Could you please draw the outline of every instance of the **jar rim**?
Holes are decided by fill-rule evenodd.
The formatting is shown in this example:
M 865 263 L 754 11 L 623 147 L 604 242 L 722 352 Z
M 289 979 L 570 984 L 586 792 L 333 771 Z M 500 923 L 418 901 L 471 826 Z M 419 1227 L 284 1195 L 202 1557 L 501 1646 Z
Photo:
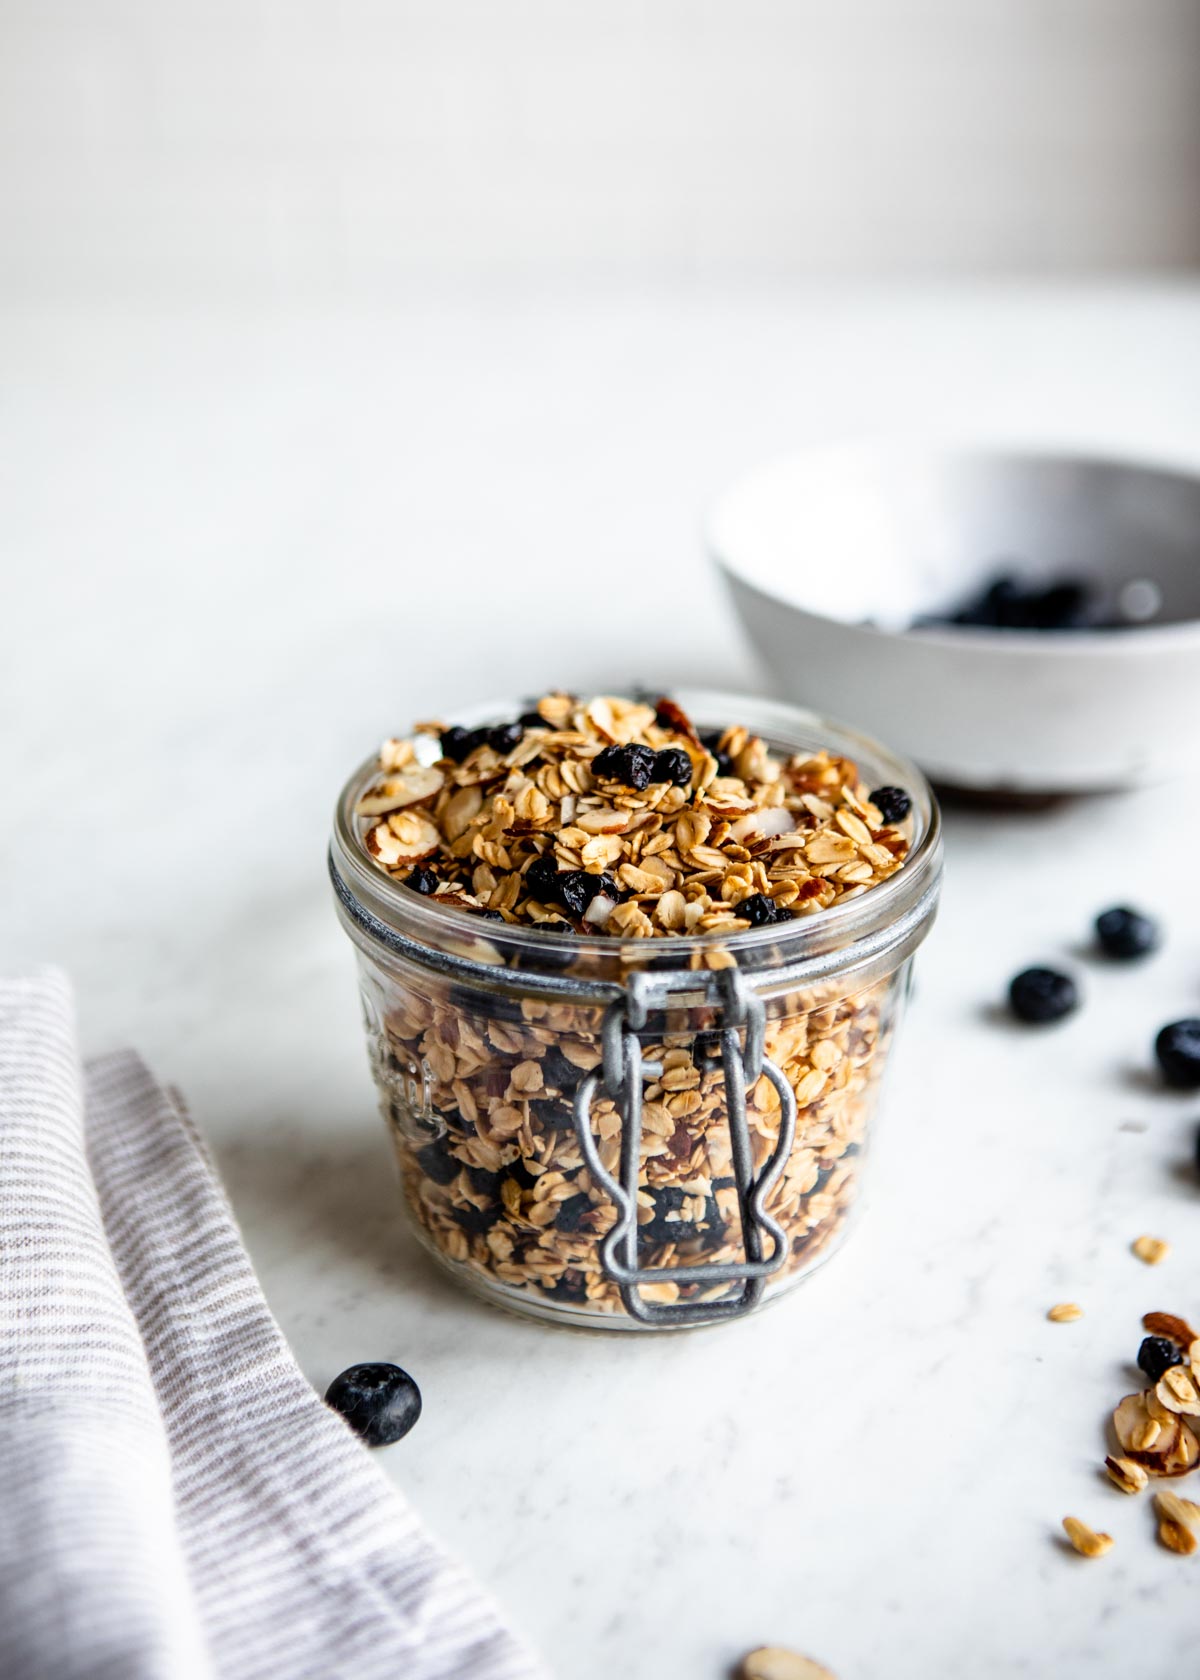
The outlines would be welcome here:
M 941 820 L 937 801 L 925 776 L 914 764 L 852 727 L 789 703 L 713 690 L 673 689 L 672 696 L 702 730 L 742 724 L 784 751 L 829 750 L 853 758 L 862 771 L 866 762 L 883 783 L 903 786 L 912 798 L 915 838 L 902 867 L 883 882 L 827 908 L 765 927 L 640 939 L 547 933 L 536 927 L 482 920 L 471 911 L 434 903 L 381 871 L 362 845 L 354 810 L 368 781 L 379 772 L 375 755 L 361 764 L 343 786 L 335 808 L 330 862 L 346 895 L 382 925 L 432 953 L 486 945 L 517 958 L 528 973 L 561 970 L 565 958 L 577 971 L 594 962 L 610 968 L 615 958 L 631 967 L 670 955 L 672 967 L 687 968 L 692 958 L 720 949 L 741 966 L 752 968 L 769 952 L 775 953 L 771 966 L 787 966 L 851 945 L 906 919 L 928 895 L 932 912 L 941 870 Z M 478 704 L 457 714 L 468 727 L 509 717 L 525 707 L 522 700 Z

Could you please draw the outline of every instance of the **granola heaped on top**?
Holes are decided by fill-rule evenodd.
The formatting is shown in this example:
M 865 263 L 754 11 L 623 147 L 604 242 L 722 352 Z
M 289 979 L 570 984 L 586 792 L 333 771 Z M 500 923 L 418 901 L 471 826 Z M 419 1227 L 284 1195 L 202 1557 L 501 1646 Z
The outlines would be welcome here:
M 387 741 L 381 751 L 378 776 L 359 802 L 365 848 L 382 870 L 436 901 L 550 931 L 602 933 L 623 938 L 732 932 L 822 910 L 885 879 L 901 866 L 909 845 L 900 827 L 909 803 L 901 789 L 880 788 L 877 808 L 852 762 L 823 752 L 780 760 L 737 722 L 702 740 L 682 711 L 667 699 L 655 706 L 603 696 L 588 702 L 553 693 L 516 721 L 473 730 L 429 724 L 413 739 Z
M 867 788 L 852 761 L 831 751 L 778 756 L 733 718 L 720 732 L 701 736 L 676 704 L 550 695 L 514 721 L 474 730 L 431 724 L 387 745 L 356 806 L 361 846 L 402 891 L 479 915 L 483 944 L 503 932 L 568 934 L 579 951 L 611 946 L 613 964 L 636 964 L 642 940 L 701 935 L 683 967 L 732 962 L 729 935 L 770 925 L 783 951 L 787 926 L 870 889 L 900 870 L 908 854 L 910 795 L 898 787 Z M 406 1195 L 423 1237 L 439 1257 L 514 1305 L 584 1319 L 625 1313 L 618 1291 L 603 1271 L 599 1247 L 617 1212 L 584 1163 L 571 1106 L 581 1080 L 601 1062 L 602 1007 L 523 993 L 522 974 L 539 960 L 524 948 L 477 985 L 362 959 L 363 992 L 374 1071 L 398 1150 Z M 787 1264 L 767 1287 L 811 1269 L 841 1231 L 858 1186 L 861 1151 L 903 986 L 907 957 L 801 992 L 767 991 L 764 1051 L 789 1082 L 798 1104 L 794 1147 L 765 1205 L 787 1235 Z M 644 1056 L 662 1068 L 644 1087 L 638 1206 L 640 1264 L 674 1267 L 745 1260 L 722 1072 L 711 1056 L 713 1015 L 692 1006 L 653 1017 L 641 1037 Z M 780 1097 L 765 1075 L 746 1092 L 754 1171 L 768 1161 L 780 1133 Z M 602 1089 L 590 1111 L 603 1167 L 617 1173 L 623 1115 Z M 642 1289 L 650 1301 L 719 1300 L 728 1285 L 663 1281 Z M 545 942 L 547 970 L 576 973 L 580 960 Z

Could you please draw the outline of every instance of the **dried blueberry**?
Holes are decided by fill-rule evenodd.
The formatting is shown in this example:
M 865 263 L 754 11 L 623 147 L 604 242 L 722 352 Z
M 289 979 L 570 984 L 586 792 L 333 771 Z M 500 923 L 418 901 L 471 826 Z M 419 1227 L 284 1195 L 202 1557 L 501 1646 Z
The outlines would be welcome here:
M 451 1210 L 452 1216 L 462 1229 L 469 1235 L 481 1235 L 489 1229 L 496 1220 L 499 1210 L 496 1204 L 481 1210 L 468 1203 L 464 1203 Z
M 1137 1364 L 1153 1384 L 1157 1383 L 1168 1368 L 1186 1363 L 1186 1355 L 1174 1342 L 1163 1336 L 1148 1336 L 1142 1341 L 1137 1356 Z
M 570 1197 L 560 1203 L 554 1221 L 556 1229 L 566 1233 L 573 1233 L 585 1228 L 585 1222 L 592 1209 L 590 1198 L 583 1192 Z
M 554 1284 L 541 1286 L 545 1294 L 552 1299 L 573 1304 L 583 1304 L 586 1299 L 586 1281 L 584 1275 L 574 1268 L 568 1268 Z
M 525 873 L 525 882 L 527 890 L 536 898 L 543 902 L 554 902 L 557 898 L 557 883 L 559 872 L 557 864 L 553 856 L 548 854 L 534 859 Z
M 442 756 L 461 764 L 471 750 L 471 733 L 461 726 L 453 726 L 440 734 L 440 745 Z
M 581 1069 L 555 1046 L 551 1045 L 547 1049 L 542 1059 L 542 1070 L 543 1082 L 546 1087 L 563 1091 L 574 1092 L 583 1076 Z
M 654 783 L 665 782 L 679 787 L 687 786 L 692 779 L 693 767 L 690 757 L 682 748 L 666 748 L 654 753 L 650 781 Z
M 1165 1081 L 1169 1086 L 1179 1089 L 1200 1089 L 1200 1018 L 1186 1018 L 1166 1025 L 1158 1034 L 1155 1043 L 1155 1052 Z
M 413 1378 L 400 1367 L 385 1363 L 364 1363 L 349 1367 L 333 1380 L 325 1396 L 326 1404 L 339 1413 L 369 1447 L 391 1445 L 409 1433 L 421 1416 L 422 1404 L 419 1388 Z
M 592 761 L 591 768 L 595 775 L 617 781 L 638 791 L 644 790 L 651 782 L 656 754 L 649 747 L 635 743 L 624 745 L 612 745 L 602 750 Z
M 522 1190 L 531 1190 L 536 1182 L 536 1178 L 522 1158 L 517 1158 L 502 1169 L 498 1179 L 501 1185 L 507 1181 L 512 1181 Z
M 546 1130 L 563 1132 L 572 1130 L 574 1125 L 573 1107 L 568 1100 L 535 1100 L 530 1103 L 531 1116 Z
M 713 756 L 716 761 L 718 777 L 726 777 L 733 774 L 733 761 L 729 754 L 722 750 L 719 745 L 724 731 L 714 731 L 700 736 L 701 743 Z
M 1127 907 L 1117 907 L 1105 911 L 1096 918 L 1095 927 L 1097 940 L 1103 952 L 1111 958 L 1122 961 L 1136 959 L 1148 954 L 1156 948 L 1159 940 L 1159 926 L 1150 918 Z
M 1046 1024 L 1062 1019 L 1077 1007 L 1079 1000 L 1078 989 L 1070 976 L 1045 967 L 1034 967 L 1018 973 L 1009 986 L 1009 1004 L 1017 1018 L 1027 1023 Z
M 870 793 L 870 802 L 878 809 L 885 824 L 897 824 L 907 817 L 911 809 L 911 799 L 906 790 L 892 786 L 883 786 Z
M 498 1189 L 499 1180 L 497 1174 L 488 1169 L 477 1166 L 466 1166 L 466 1172 L 467 1178 L 473 1190 L 480 1194 L 495 1195 Z
M 487 731 L 487 743 L 498 755 L 503 756 L 511 752 L 519 743 L 523 734 L 523 727 L 519 721 L 495 726 Z
M 434 871 L 424 866 L 416 866 L 401 883 L 419 894 L 426 895 L 434 893 L 438 884 L 438 878 Z
M 790 912 L 776 905 L 774 901 L 764 894 L 757 893 L 740 900 L 735 907 L 735 913 L 741 918 L 749 921 L 752 926 L 768 926 L 785 919 L 790 919 Z
M 456 1178 L 462 1163 L 450 1154 L 445 1138 L 435 1140 L 424 1146 L 416 1152 L 416 1160 L 422 1172 L 436 1184 L 446 1186 Z
M 521 712 L 517 722 L 524 729 L 538 728 L 547 729 L 551 727 L 537 710 Z
M 557 899 L 569 913 L 582 918 L 594 898 L 601 893 L 614 899 L 620 898 L 620 890 L 612 876 L 604 873 L 592 874 L 582 869 L 559 872 L 557 880 Z

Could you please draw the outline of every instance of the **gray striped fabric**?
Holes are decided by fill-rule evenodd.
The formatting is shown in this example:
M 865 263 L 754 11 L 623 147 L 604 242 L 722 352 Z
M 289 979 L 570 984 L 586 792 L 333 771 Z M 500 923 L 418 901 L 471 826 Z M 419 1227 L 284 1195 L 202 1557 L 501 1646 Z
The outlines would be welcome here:
M 475 1586 L 438 1548 L 347 1428 L 321 1404 L 297 1368 L 266 1306 L 217 1181 L 190 1124 L 131 1053 L 91 1063 L 81 1090 L 69 991 L 61 976 L 43 974 L 0 986 L 0 1674 L 7 1680 L 341 1680 L 532 1680 L 542 1672 Z

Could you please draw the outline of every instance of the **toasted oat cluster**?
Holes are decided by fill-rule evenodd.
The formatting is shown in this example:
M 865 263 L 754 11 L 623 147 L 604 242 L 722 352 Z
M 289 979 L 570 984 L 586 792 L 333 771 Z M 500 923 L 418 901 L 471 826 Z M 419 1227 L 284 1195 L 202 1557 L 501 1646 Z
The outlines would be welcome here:
M 780 759 L 741 725 L 702 737 L 678 705 L 601 697 L 586 701 L 554 692 L 514 722 L 472 730 L 427 723 L 411 738 L 385 741 L 375 778 L 358 804 L 365 848 L 382 871 L 435 901 L 557 933 L 601 932 L 625 939 L 682 934 L 721 934 L 807 915 L 864 892 L 901 868 L 907 852 L 908 794 L 897 788 L 866 790 L 852 761 L 823 752 Z

